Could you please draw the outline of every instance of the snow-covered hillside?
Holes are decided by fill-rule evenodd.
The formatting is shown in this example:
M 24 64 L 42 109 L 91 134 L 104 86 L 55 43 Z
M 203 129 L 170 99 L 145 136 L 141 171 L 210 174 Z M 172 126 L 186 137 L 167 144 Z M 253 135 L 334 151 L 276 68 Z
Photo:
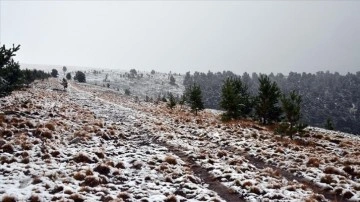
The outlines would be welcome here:
M 125 74 L 129 74 L 129 71 L 115 70 L 102 70 L 95 73 L 91 71 L 86 71 L 86 75 L 87 83 L 107 87 L 108 83 L 110 85 L 109 88 L 115 91 L 119 91 L 119 93 L 124 94 L 125 89 L 129 89 L 132 96 L 137 96 L 143 100 L 147 95 L 150 98 L 156 99 L 160 95 L 161 97 L 165 95 L 167 98 L 167 93 L 170 92 L 176 97 L 180 97 L 183 93 L 185 89 L 183 85 L 184 75 L 174 74 L 157 73 L 152 74 L 149 72 L 142 72 L 138 71 L 134 78 L 130 78 Z M 175 84 L 170 84 L 170 74 L 175 78 Z
M 360 139 L 354 136 L 316 128 L 308 128 L 304 136 L 292 139 L 276 137 L 271 130 L 248 121 L 224 124 L 219 121 L 218 115 L 210 110 L 206 110 L 195 117 L 185 108 L 178 107 L 172 110 L 166 108 L 165 103 L 135 102 L 131 97 L 105 87 L 86 84 L 70 83 L 67 92 L 60 91 L 60 83 L 53 78 L 48 81 L 39 82 L 26 91 L 15 92 L 10 96 L 1 99 L 0 116 L 0 192 L 3 200 L 14 198 L 18 201 L 25 201 L 30 198 L 34 201 L 232 201 L 360 201 Z M 118 85 L 128 85 L 135 81 L 119 79 Z M 110 85 L 116 85 L 114 80 L 109 73 Z M 145 93 L 150 92 L 144 89 L 136 91 L 134 87 L 134 92 Z M 153 80 L 148 78 L 149 85 Z M 176 83 L 181 83 L 176 77 Z

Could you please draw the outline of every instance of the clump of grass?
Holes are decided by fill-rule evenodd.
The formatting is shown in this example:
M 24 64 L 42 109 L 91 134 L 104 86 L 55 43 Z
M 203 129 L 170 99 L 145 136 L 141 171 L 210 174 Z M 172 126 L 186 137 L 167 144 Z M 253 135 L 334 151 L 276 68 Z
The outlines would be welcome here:
M 27 200 L 30 202 L 41 202 L 41 201 L 38 195 L 31 195 L 29 199 Z
M 221 150 L 217 152 L 217 157 L 221 158 L 225 156 L 227 156 L 227 152 L 225 151 Z
M 30 162 L 30 158 L 28 157 L 26 157 L 22 159 L 21 162 L 21 163 L 28 164 Z
M 142 168 L 143 164 L 139 161 L 135 161 L 133 164 L 132 168 L 139 170 Z
M 125 169 L 125 166 L 123 162 L 118 162 L 115 166 L 116 168 L 121 169 Z
M 91 169 L 87 169 L 85 172 L 86 176 L 90 176 L 94 174 L 93 173 Z
M 174 195 L 170 195 L 163 201 L 166 202 L 177 202 L 177 197 Z
M 284 153 L 284 150 L 282 148 L 278 147 L 275 151 L 275 153 Z
M 262 191 L 259 187 L 255 186 L 253 186 L 250 188 L 250 192 L 252 193 L 256 193 L 255 194 L 259 195 L 263 192 Z
M 99 173 L 104 175 L 108 175 L 110 173 L 110 169 L 109 166 L 108 166 L 104 164 L 100 164 L 96 166 L 93 170 Z
M 4 195 L 2 198 L 2 202 L 16 202 L 17 200 L 14 196 Z
M 86 200 L 81 196 L 83 195 L 77 194 L 72 194 L 72 196 L 71 194 L 69 198 L 73 200 L 75 201 L 73 202 L 82 202 Z
M 251 181 L 244 181 L 241 185 L 242 188 L 246 188 L 252 186 L 253 185 Z
M 11 155 L 14 151 L 14 148 L 12 144 L 8 143 L 7 143 L 2 146 L 3 152 L 10 153 Z
M 100 183 L 99 179 L 97 177 L 93 176 L 87 176 L 86 178 L 85 176 L 84 182 L 83 182 L 79 185 L 84 186 L 95 187 L 99 185 Z
M 95 151 L 97 152 L 94 152 L 97 157 L 101 159 L 105 158 L 105 154 L 104 153 L 100 151 Z
M 21 144 L 21 148 L 24 150 L 31 150 L 33 146 L 30 142 L 24 142 L 22 143 Z
M 81 152 L 82 153 L 78 153 L 73 159 L 75 162 L 80 163 L 91 163 L 92 161 L 86 154 Z
M 309 158 L 307 164 L 306 162 L 307 167 L 319 167 L 320 164 L 320 160 L 316 158 Z
M 119 198 L 123 199 L 125 201 L 131 198 L 130 194 L 129 194 L 125 192 L 121 192 L 116 196 Z
M 41 178 L 39 176 L 35 176 L 33 179 L 32 184 L 38 184 L 42 182 Z
M 177 163 L 177 161 L 175 157 L 168 155 L 167 155 L 164 160 L 166 162 L 169 164 L 176 165 Z
M 76 172 L 73 174 L 73 178 L 77 180 L 81 181 L 85 179 L 86 175 L 80 172 Z
M 346 174 L 344 173 L 340 170 L 334 167 L 330 166 L 331 167 L 326 167 L 324 171 L 324 173 L 329 174 L 344 175 Z
M 336 181 L 333 177 L 332 175 L 327 175 L 329 174 L 325 175 L 322 177 L 321 176 L 320 182 L 324 183 L 329 184 L 336 182 Z
M 52 139 L 53 136 L 51 131 L 45 130 L 47 131 L 44 131 L 41 133 L 42 137 L 49 138 L 47 139 Z
M 355 194 L 350 191 L 346 191 L 343 195 L 344 198 L 349 199 L 353 196 L 355 196 L 353 195 Z
M 56 128 L 54 123 L 47 123 L 46 122 L 45 127 L 52 131 L 55 131 Z
M 349 174 L 352 175 L 353 175 L 355 170 L 354 169 L 354 168 L 348 165 L 344 167 L 343 170 L 344 171 Z

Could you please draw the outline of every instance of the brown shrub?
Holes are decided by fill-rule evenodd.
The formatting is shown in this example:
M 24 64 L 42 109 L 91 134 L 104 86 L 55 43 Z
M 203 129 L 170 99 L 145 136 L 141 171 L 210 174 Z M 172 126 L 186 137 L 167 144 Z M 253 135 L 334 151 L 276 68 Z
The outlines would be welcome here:
M 262 193 L 261 189 L 255 186 L 253 186 L 250 188 L 250 192 L 252 193 L 256 193 L 254 194 L 260 195 Z
M 174 195 L 170 195 L 163 201 L 166 202 L 177 202 L 177 197 Z
M 83 162 L 84 163 L 92 163 L 92 160 L 84 153 L 79 153 L 72 159 L 76 162 L 79 163 Z
M 105 154 L 103 152 L 97 151 L 95 152 L 94 152 L 97 157 L 101 159 L 105 157 Z
M 14 148 L 12 144 L 8 143 L 6 145 L 5 143 L 2 147 L 3 151 L 4 152 L 12 154 L 14 152 Z
M 30 162 L 30 158 L 28 157 L 26 157 L 22 159 L 21 162 L 21 163 L 28 164 Z
M 344 177 L 345 173 L 341 172 L 342 171 L 334 167 L 330 166 L 331 167 L 326 167 L 324 171 L 324 173 L 329 174 L 343 175 Z
M 243 182 L 241 186 L 243 187 L 241 188 L 244 188 L 249 187 L 253 185 L 251 181 L 246 181 L 244 182 Z
M 336 181 L 333 177 L 332 175 L 323 175 L 325 176 L 321 177 L 320 182 L 324 183 L 329 184 L 336 182 Z
M 85 172 L 86 176 L 90 176 L 94 174 L 93 173 L 91 169 L 87 169 Z
M 86 175 L 80 172 L 75 172 L 73 176 L 73 178 L 80 181 L 85 180 L 83 179 L 87 176 Z
M 41 134 L 43 138 L 44 137 L 50 139 L 53 137 L 52 132 L 47 130 L 45 132 L 44 130 Z
M 73 200 L 75 201 L 73 202 L 82 202 L 86 200 L 81 196 L 83 195 L 76 194 L 72 194 L 72 196 L 71 194 L 69 198 Z
M 319 167 L 320 164 L 320 160 L 316 158 L 309 158 L 307 164 L 306 162 L 307 167 Z
M 143 163 L 139 161 L 135 161 L 132 167 L 133 168 L 139 170 L 141 169 L 143 164 L 141 164 Z
M 32 143 L 28 142 L 25 142 L 21 143 L 21 146 L 23 150 L 31 150 L 33 146 Z
M 55 131 L 56 128 L 54 123 L 47 123 L 46 122 L 45 127 L 52 131 Z
M 16 202 L 17 200 L 14 196 L 4 195 L 2 198 L 2 202 Z
M 225 151 L 221 150 L 217 152 L 217 157 L 221 158 L 225 156 L 227 156 L 227 152 Z
M 108 166 L 104 164 L 100 164 L 96 166 L 93 170 L 99 173 L 104 175 L 108 175 L 110 173 L 110 169 L 109 166 Z
M 354 195 L 351 191 L 347 191 L 343 194 L 344 198 L 349 199 Z
M 100 183 L 99 179 L 97 177 L 93 176 L 87 176 L 86 178 L 85 176 L 84 182 L 83 182 L 79 185 L 84 186 L 86 186 L 95 187 L 99 185 Z
M 275 151 L 275 153 L 284 153 L 284 150 L 282 148 L 278 147 Z
M 343 170 L 344 171 L 349 174 L 352 175 L 354 174 L 354 168 L 348 165 L 344 167 Z
M 49 154 L 51 154 L 51 156 L 56 157 L 60 155 L 60 152 L 58 151 L 53 151 Z
M 121 192 L 116 196 L 119 198 L 123 199 L 125 202 L 126 200 L 131 198 L 130 194 L 129 194 L 125 192 Z
M 38 195 L 31 195 L 29 199 L 27 200 L 30 202 L 41 202 L 41 201 Z
M 121 169 L 125 169 L 124 163 L 122 162 L 118 162 L 115 166 L 116 168 Z
M 73 191 L 69 189 L 65 189 L 67 190 L 64 190 L 64 194 L 70 195 L 73 194 Z
M 177 163 L 177 161 L 175 157 L 167 155 L 164 160 L 166 162 L 169 164 L 176 165 Z

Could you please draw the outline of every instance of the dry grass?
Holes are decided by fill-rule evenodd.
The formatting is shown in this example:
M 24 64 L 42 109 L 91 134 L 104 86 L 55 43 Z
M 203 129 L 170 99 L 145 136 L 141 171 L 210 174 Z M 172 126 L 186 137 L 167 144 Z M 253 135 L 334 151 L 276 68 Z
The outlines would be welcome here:
M 73 178 L 77 180 L 81 181 L 85 179 L 86 175 L 80 172 L 76 172 L 73 174 Z
M 41 200 L 39 196 L 37 195 L 31 195 L 29 199 L 27 200 L 30 202 L 41 202 Z
M 177 161 L 175 157 L 168 155 L 167 155 L 164 160 L 164 161 L 168 163 L 168 164 L 175 165 L 177 164 Z
M 69 198 L 73 200 L 75 202 L 82 202 L 86 200 L 81 196 L 83 195 L 77 194 L 72 194 L 72 196 L 71 194 Z
M 316 158 L 312 157 L 314 158 L 309 158 L 307 164 L 306 162 L 307 167 L 319 167 L 320 163 L 320 160 Z
M 52 131 L 55 131 L 56 129 L 55 124 L 53 123 L 47 123 L 46 122 L 45 127 Z
M 131 198 L 130 194 L 129 194 L 125 192 L 121 192 L 116 196 L 119 198 L 124 200 L 125 201 L 126 201 Z
M 14 196 L 4 195 L 2 198 L 2 202 L 16 202 L 17 200 Z
M 326 167 L 324 171 L 324 173 L 328 174 L 332 174 L 346 176 L 346 174 L 339 169 L 336 168 L 332 166 L 328 166 L 330 167 Z
M 336 181 L 333 177 L 332 175 L 327 175 L 329 174 L 325 175 L 322 177 L 321 176 L 320 182 L 328 184 L 335 183 Z
M 121 169 L 125 169 L 125 166 L 123 162 L 118 162 L 115 166 L 116 168 Z
M 110 169 L 108 165 L 102 164 L 100 164 L 96 166 L 93 170 L 99 173 L 104 175 L 108 175 L 110 173 Z
M 142 162 L 138 161 L 135 161 L 133 164 L 132 168 L 139 170 L 141 169 L 143 165 Z
M 177 202 L 177 197 L 174 195 L 170 195 L 163 201 L 166 202 Z
M 87 176 L 86 178 L 85 176 L 84 182 L 79 185 L 84 186 L 86 186 L 95 187 L 99 185 L 100 183 L 99 179 L 97 177 L 93 176 Z
M 3 151 L 4 152 L 12 154 L 14 152 L 14 148 L 12 144 L 8 143 L 6 145 L 5 143 L 2 147 Z
M 75 162 L 80 163 L 90 163 L 93 161 L 84 153 L 78 153 L 73 159 Z

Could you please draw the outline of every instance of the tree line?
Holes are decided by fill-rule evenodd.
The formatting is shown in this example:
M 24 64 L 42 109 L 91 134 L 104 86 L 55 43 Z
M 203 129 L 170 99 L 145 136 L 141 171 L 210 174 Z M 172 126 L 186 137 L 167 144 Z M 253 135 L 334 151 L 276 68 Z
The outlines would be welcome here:
M 38 79 L 45 79 L 51 76 L 43 71 L 34 69 L 34 70 L 25 69 L 21 71 L 19 63 L 14 61 L 13 57 L 17 55 L 15 53 L 20 49 L 20 45 L 10 48 L 6 48 L 3 44 L 0 48 L 0 98 L 8 95 L 14 90 L 27 86 L 35 80 Z
M 272 74 L 266 76 L 271 82 L 275 82 L 283 95 L 289 95 L 293 90 L 301 97 L 300 108 L 301 117 L 300 122 L 308 123 L 314 126 L 334 128 L 341 131 L 348 132 L 356 134 L 360 134 L 360 126 L 358 123 L 360 119 L 360 90 L 360 71 L 355 74 L 349 73 L 341 76 L 338 72 L 332 73 L 328 72 L 317 72 L 316 74 L 306 73 L 298 73 L 292 72 L 285 76 L 280 73 L 276 75 Z M 261 75 L 254 73 L 251 75 L 245 72 L 241 77 L 229 71 L 220 72 L 214 73 L 209 71 L 207 74 L 198 72 L 191 74 L 187 72 L 184 79 L 184 86 L 188 87 L 196 83 L 200 86 L 203 96 L 204 105 L 206 108 L 219 109 L 224 109 L 221 105 L 223 86 L 229 78 L 236 78 L 241 80 L 243 86 L 246 86 L 246 91 L 250 97 L 256 97 L 260 90 L 260 79 Z M 224 89 L 228 91 L 232 89 Z M 242 110 L 246 110 L 244 107 Z

